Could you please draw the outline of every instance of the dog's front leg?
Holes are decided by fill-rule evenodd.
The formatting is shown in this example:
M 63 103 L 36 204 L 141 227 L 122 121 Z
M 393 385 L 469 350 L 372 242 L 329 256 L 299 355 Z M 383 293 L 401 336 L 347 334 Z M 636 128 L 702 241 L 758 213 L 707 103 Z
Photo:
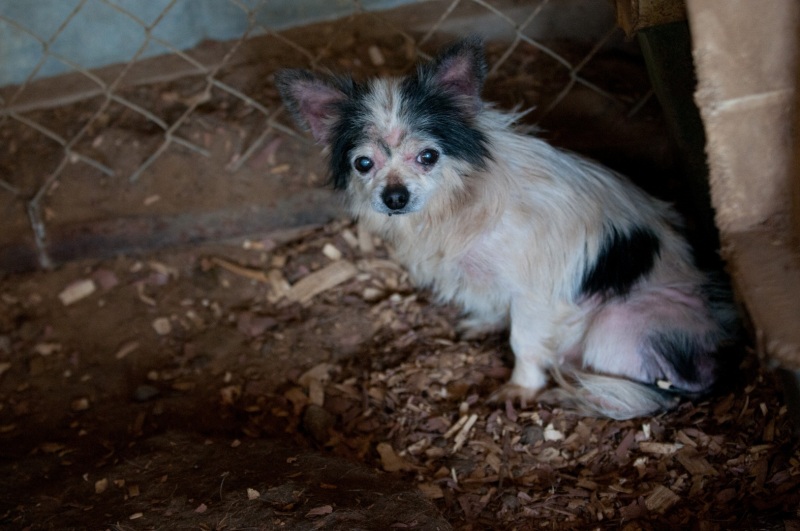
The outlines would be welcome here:
M 489 334 L 508 329 L 508 320 L 507 311 L 505 314 L 490 307 L 491 311 L 479 312 L 473 309 L 470 313 L 468 317 L 463 318 L 458 324 L 456 329 L 462 339 L 470 340 L 479 338 Z
M 514 367 L 510 381 L 494 394 L 493 399 L 498 400 L 510 399 L 521 402 L 525 405 L 532 402 L 548 383 L 548 369 L 554 362 L 556 356 L 552 339 L 556 321 L 544 306 L 536 308 L 526 308 L 512 307 L 510 334 L 510 343 L 515 358 Z
M 472 340 L 492 333 L 509 330 L 510 302 L 511 298 L 500 290 L 495 289 L 491 284 L 487 287 L 486 278 L 479 278 L 477 282 L 465 282 L 455 296 L 454 301 L 463 308 L 465 314 L 456 327 L 457 331 L 462 339 Z

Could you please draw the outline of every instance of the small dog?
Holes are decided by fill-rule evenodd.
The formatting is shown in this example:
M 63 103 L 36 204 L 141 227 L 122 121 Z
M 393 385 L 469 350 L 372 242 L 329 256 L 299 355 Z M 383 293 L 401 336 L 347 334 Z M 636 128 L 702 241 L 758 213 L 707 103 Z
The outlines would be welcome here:
M 669 206 L 650 197 L 622 177 L 596 163 L 513 130 L 516 115 L 500 113 L 483 102 L 480 95 L 487 71 L 481 39 L 469 37 L 446 48 L 434 61 L 419 65 L 415 73 L 405 78 L 375 79 L 361 85 L 346 77 L 320 77 L 303 70 L 282 70 L 275 80 L 288 111 L 329 151 L 330 174 L 334 187 L 345 192 L 351 212 L 365 227 L 388 241 L 416 284 L 431 289 L 440 301 L 460 304 L 466 315 L 459 328 L 468 338 L 508 328 L 515 364 L 510 381 L 496 397 L 529 401 L 544 391 L 550 372 L 561 385 L 558 397 L 588 412 L 620 419 L 651 414 L 674 406 L 680 395 L 699 396 L 708 392 L 717 379 L 721 360 L 716 353 L 721 343 L 731 338 L 736 315 L 732 305 L 718 295 L 710 280 L 693 265 L 690 248 L 676 230 L 679 220 Z

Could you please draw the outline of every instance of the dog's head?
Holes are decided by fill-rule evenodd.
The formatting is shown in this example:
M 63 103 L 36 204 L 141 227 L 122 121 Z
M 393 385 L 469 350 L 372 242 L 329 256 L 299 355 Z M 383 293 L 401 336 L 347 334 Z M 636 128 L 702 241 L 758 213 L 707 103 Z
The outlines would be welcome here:
M 375 79 L 362 84 L 345 77 L 321 77 L 304 70 L 284 70 L 276 73 L 276 84 L 287 108 L 302 127 L 309 129 L 316 140 L 328 148 L 330 156 L 330 177 L 335 188 L 348 190 L 355 199 L 380 214 L 406 214 L 422 210 L 436 193 L 451 193 L 464 186 L 463 177 L 476 167 L 482 167 L 490 156 L 486 135 L 477 127 L 477 119 L 482 107 L 480 93 L 486 74 L 483 46 L 478 38 L 469 38 L 450 46 L 431 62 L 419 65 L 415 73 L 405 78 Z

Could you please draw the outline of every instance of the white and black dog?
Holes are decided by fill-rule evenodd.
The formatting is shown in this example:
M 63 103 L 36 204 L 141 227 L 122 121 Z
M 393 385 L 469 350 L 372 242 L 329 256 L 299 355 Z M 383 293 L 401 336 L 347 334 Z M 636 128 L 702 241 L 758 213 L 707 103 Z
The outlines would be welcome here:
M 362 84 L 345 77 L 319 76 L 303 70 L 282 70 L 276 76 L 276 84 L 292 116 L 329 150 L 331 179 L 335 188 L 345 191 L 350 211 L 366 228 L 388 241 L 416 284 L 431 289 L 441 301 L 461 305 L 466 315 L 460 330 L 471 336 L 508 328 L 516 363 L 510 380 L 498 397 L 532 400 L 546 387 L 549 372 L 560 382 L 560 396 L 593 412 L 620 419 L 649 414 L 674 406 L 677 395 L 699 396 L 709 391 L 716 380 L 720 361 L 716 349 L 729 338 L 736 315 L 732 306 L 716 297 L 707 277 L 694 266 L 689 246 L 675 229 L 680 224 L 674 211 L 603 166 L 513 130 L 514 115 L 495 111 L 479 97 L 487 73 L 481 39 L 469 38 L 454 44 L 406 78 L 378 78 Z

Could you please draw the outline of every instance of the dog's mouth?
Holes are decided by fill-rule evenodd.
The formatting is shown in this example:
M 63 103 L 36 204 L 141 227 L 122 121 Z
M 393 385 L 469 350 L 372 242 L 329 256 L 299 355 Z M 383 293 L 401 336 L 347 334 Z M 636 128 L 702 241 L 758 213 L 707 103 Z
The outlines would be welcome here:
M 401 208 L 390 208 L 382 202 L 377 201 L 373 201 L 371 207 L 372 205 L 372 210 L 378 214 L 390 216 L 400 216 L 404 215 L 409 214 L 417 210 L 412 204 L 408 204 Z

